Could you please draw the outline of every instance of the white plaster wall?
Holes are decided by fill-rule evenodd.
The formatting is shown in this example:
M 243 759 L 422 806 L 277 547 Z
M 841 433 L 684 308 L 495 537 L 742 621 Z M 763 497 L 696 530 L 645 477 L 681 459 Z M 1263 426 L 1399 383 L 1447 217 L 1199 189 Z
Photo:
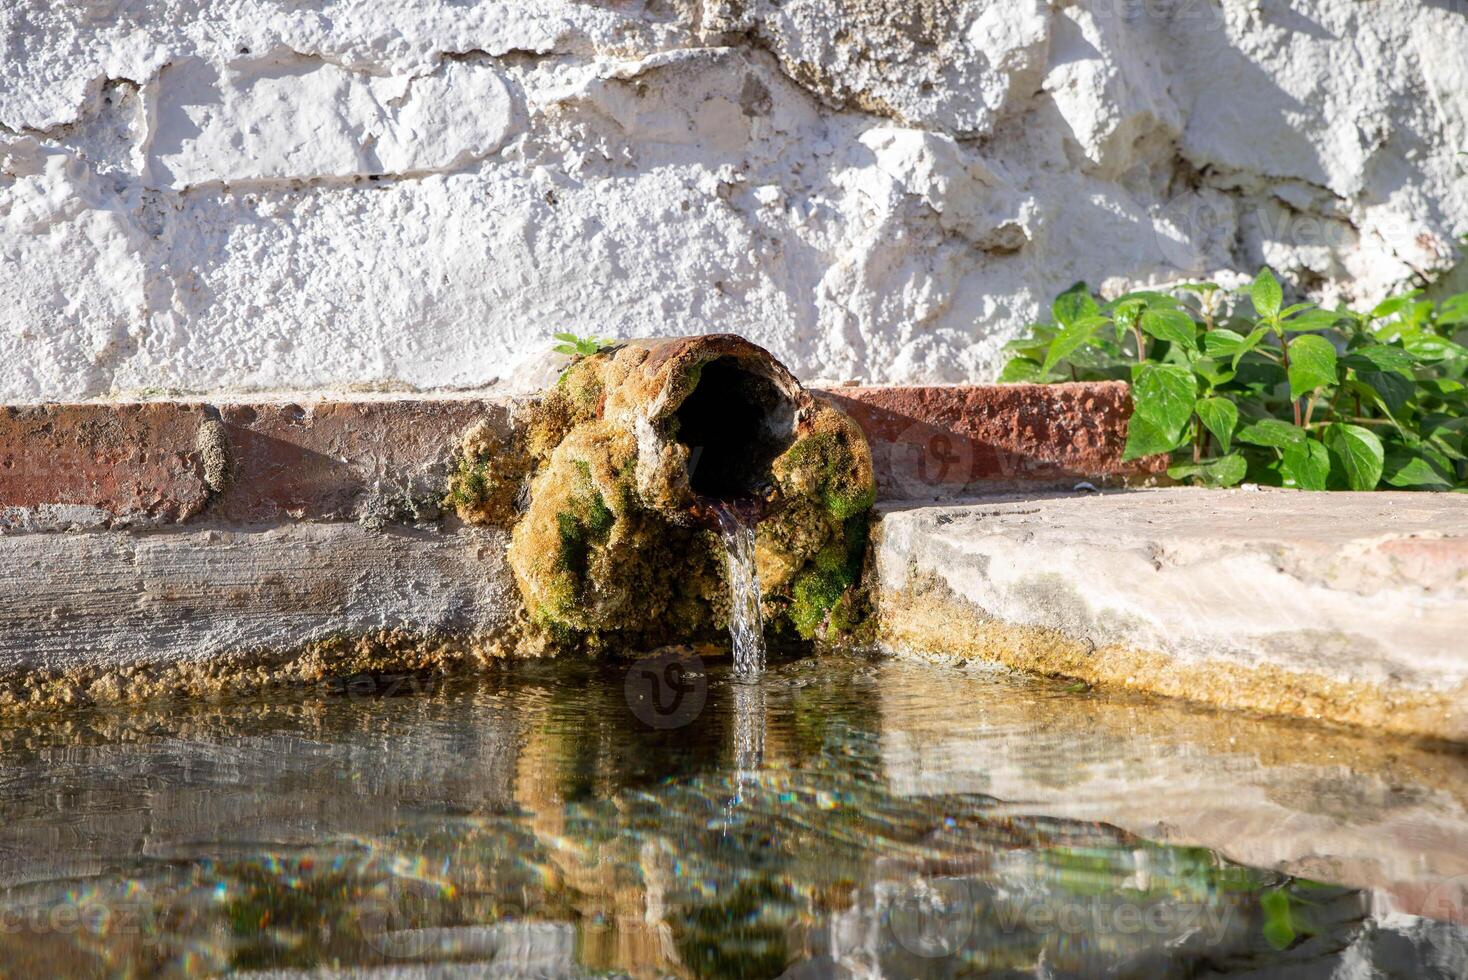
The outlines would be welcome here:
M 1251 271 L 1266 260 L 1321 299 L 1371 300 L 1398 284 L 1430 280 L 1455 263 L 1468 207 L 1468 0 L 842 0 L 393 0 L 2 0 L 0 21 L 0 400 L 29 401 L 170 390 L 478 386 L 502 377 L 561 330 L 612 337 L 730 329 L 768 346 L 805 377 L 949 381 L 992 379 L 1004 344 L 1077 278 L 1108 287 Z

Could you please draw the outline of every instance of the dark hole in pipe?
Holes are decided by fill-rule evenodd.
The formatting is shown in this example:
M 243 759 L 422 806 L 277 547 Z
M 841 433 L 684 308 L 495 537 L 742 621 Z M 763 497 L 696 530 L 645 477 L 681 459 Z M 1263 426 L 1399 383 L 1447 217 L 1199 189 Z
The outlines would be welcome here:
M 763 495 L 770 481 L 770 464 L 788 445 L 792 408 L 788 399 L 771 380 L 742 367 L 737 359 L 723 356 L 704 365 L 697 384 L 677 410 L 678 440 L 689 448 L 689 487 L 699 497 L 727 501 L 745 500 Z

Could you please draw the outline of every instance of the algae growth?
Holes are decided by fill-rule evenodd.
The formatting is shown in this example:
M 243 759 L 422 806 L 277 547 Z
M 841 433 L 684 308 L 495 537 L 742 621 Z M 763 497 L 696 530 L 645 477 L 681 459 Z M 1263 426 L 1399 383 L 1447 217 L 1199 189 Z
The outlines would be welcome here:
M 756 557 L 766 621 L 774 634 L 803 639 L 829 639 L 852 628 L 864 609 L 857 590 L 874 490 L 870 453 L 860 428 L 830 403 L 808 393 L 765 351 L 735 336 L 715 336 L 625 343 L 576 360 L 550 389 L 523 407 L 507 435 L 479 428 L 465 435 L 446 501 L 464 521 L 513 526 L 509 558 L 524 602 L 527 636 L 550 648 L 574 647 L 594 652 L 716 638 L 727 626 L 729 602 L 722 547 L 706 517 L 710 501 L 735 502 L 763 511 L 756 533 Z

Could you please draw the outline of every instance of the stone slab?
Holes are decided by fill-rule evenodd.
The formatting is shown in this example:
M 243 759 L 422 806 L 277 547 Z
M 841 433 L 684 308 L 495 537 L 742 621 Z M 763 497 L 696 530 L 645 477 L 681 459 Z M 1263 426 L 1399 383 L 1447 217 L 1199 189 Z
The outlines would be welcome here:
M 1319 494 L 1244 489 L 1221 491 L 1173 488 L 1080 495 L 1031 495 L 914 509 L 884 508 L 876 564 L 884 641 L 896 649 L 937 659 L 989 661 L 1020 669 L 1268 713 L 1313 718 L 1468 743 L 1468 496 L 1397 493 Z
M 244 670 L 265 676 L 274 663 L 269 657 L 328 638 L 407 630 L 418 636 L 503 637 L 510 632 L 519 602 L 505 558 L 506 533 L 497 529 L 390 527 L 376 532 L 356 524 L 300 522 L 275 527 L 178 529 L 148 533 L 123 532 L 0 536 L 0 665 L 12 697 L 23 697 L 45 684 L 66 682 L 83 701 L 87 687 L 131 666 L 197 664 L 206 672 Z

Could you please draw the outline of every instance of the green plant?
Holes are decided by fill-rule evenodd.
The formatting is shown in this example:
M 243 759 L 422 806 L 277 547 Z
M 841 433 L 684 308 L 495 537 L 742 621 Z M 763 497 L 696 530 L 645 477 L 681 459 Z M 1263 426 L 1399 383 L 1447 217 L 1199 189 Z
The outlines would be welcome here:
M 559 342 L 552 347 L 554 352 L 580 357 L 592 356 L 610 345 L 614 342 L 607 339 L 599 339 L 591 337 L 580 337 L 574 333 L 554 333 L 553 338 Z
M 1464 490 L 1468 443 L 1468 293 L 1434 304 L 1415 291 L 1388 298 L 1366 313 L 1322 309 L 1306 302 L 1285 306 L 1280 283 L 1266 267 L 1246 290 L 1231 292 L 1209 282 L 1181 285 L 1171 292 L 1140 291 L 1102 302 L 1081 282 L 1060 295 L 1052 305 L 1053 323 L 1033 325 L 1030 335 L 1007 346 L 1015 355 L 1002 372 L 1000 381 L 1130 380 L 1134 406 L 1124 458 L 1171 454 L 1170 477 L 1213 487 L 1245 482 L 1317 490 L 1378 488 Z

